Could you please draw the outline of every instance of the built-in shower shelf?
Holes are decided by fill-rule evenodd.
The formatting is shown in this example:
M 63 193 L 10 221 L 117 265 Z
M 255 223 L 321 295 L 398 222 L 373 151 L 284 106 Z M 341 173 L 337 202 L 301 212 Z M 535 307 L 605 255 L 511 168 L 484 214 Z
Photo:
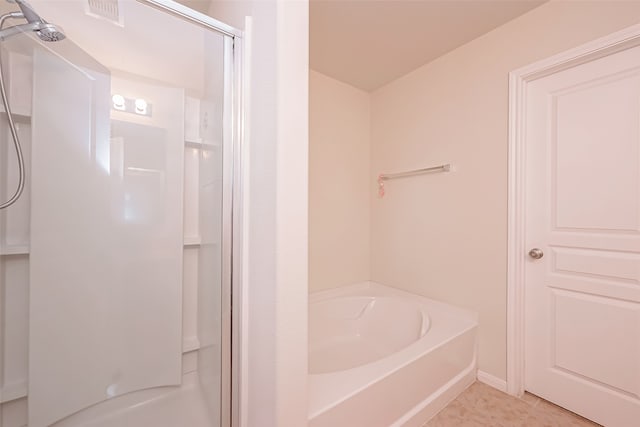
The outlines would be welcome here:
M 14 107 L 11 109 L 12 113 L 13 120 L 19 123 L 31 123 L 31 111 L 23 107 Z M 3 117 L 7 115 L 3 107 L 0 106 L 0 113 Z
M 5 384 L 4 386 L 0 387 L 0 403 L 4 403 L 26 397 L 28 392 L 27 387 L 27 381 L 21 381 L 21 382 L 9 384 Z
M 196 337 L 184 337 L 183 340 L 183 353 L 186 353 L 197 350 L 200 348 L 200 343 L 198 338 Z
M 199 139 L 185 139 L 185 146 L 189 148 L 193 148 L 203 150 L 209 150 L 207 151 L 215 150 L 220 148 L 220 144 L 212 144 L 203 142 L 201 138 L 197 138 Z
M 27 245 L 12 245 L 8 246 L 0 247 L 0 255 L 28 255 L 30 250 L 29 246 Z
M 202 144 L 202 139 L 200 138 L 188 138 L 190 139 L 185 139 L 185 145 L 191 147 L 196 148 L 200 148 Z
M 202 242 L 200 237 L 198 236 L 193 236 L 191 237 L 185 237 L 184 240 L 184 247 L 200 246 Z

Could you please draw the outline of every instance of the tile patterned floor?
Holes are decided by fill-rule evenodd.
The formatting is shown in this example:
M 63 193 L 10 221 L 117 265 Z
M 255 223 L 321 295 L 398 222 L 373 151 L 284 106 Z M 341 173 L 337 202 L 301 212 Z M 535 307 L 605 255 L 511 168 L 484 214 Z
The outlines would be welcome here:
M 599 425 L 546 401 L 528 393 L 521 399 L 506 394 L 479 382 L 475 382 L 464 392 L 431 420 L 424 425 L 424 427 L 453 427 L 458 426 L 469 427 L 595 427 Z

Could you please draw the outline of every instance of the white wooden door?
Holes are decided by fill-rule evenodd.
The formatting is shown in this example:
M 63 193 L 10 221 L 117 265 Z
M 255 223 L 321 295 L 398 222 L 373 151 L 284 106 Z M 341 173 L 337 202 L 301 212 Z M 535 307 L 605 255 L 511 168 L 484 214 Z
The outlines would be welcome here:
M 548 76 L 529 84 L 527 111 L 526 148 L 527 163 L 526 196 L 527 250 L 538 248 L 544 253 L 541 259 L 527 256 L 525 298 L 526 302 L 525 375 L 526 390 L 604 425 L 614 427 L 640 426 L 640 48 L 632 48 Z

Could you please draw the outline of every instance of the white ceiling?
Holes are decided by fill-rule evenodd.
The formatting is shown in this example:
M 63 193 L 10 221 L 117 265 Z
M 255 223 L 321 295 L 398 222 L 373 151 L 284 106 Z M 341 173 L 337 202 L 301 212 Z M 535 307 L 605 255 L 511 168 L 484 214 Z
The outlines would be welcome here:
M 366 91 L 372 91 L 536 7 L 547 0 L 386 0 L 382 1 L 366 0 L 310 0 L 310 65 L 312 69 Z
M 310 65 L 312 69 L 367 91 L 372 91 L 545 2 L 547 0 L 310 0 Z M 70 19 L 71 13 L 65 9 L 67 4 L 84 4 L 87 0 L 70 0 L 53 2 L 49 0 L 31 0 L 43 16 L 51 22 L 57 22 L 73 36 L 77 21 L 80 27 L 88 22 L 86 17 Z M 168 41 L 174 41 L 181 30 L 172 32 L 173 36 L 161 43 L 150 43 L 165 50 L 158 58 L 173 57 L 174 67 L 188 62 L 177 60 L 183 54 L 193 58 L 196 47 L 183 44 L 168 55 Z M 106 40 L 123 42 L 113 36 L 105 37 L 109 32 L 116 33 L 115 29 L 107 26 L 88 33 L 96 35 L 97 47 Z M 177 0 L 181 3 L 203 12 L 208 12 L 211 0 Z M 0 10 L 17 7 L 0 0 Z M 126 55 L 122 54 L 118 61 L 123 64 Z M 167 27 L 150 25 L 146 27 L 163 28 Z M 156 32 L 150 32 L 150 37 L 156 37 Z M 95 26 L 105 26 L 98 22 L 94 22 Z M 88 38 L 84 30 L 82 39 Z M 156 71 L 167 67 L 154 67 Z

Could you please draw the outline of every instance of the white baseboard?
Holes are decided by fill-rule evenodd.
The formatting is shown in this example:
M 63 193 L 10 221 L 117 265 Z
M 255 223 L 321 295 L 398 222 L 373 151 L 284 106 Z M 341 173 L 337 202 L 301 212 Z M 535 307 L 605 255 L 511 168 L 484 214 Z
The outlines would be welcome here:
M 503 392 L 507 393 L 507 384 L 506 380 L 501 379 L 497 377 L 487 373 L 483 371 L 477 370 L 477 380 L 494 388 Z

